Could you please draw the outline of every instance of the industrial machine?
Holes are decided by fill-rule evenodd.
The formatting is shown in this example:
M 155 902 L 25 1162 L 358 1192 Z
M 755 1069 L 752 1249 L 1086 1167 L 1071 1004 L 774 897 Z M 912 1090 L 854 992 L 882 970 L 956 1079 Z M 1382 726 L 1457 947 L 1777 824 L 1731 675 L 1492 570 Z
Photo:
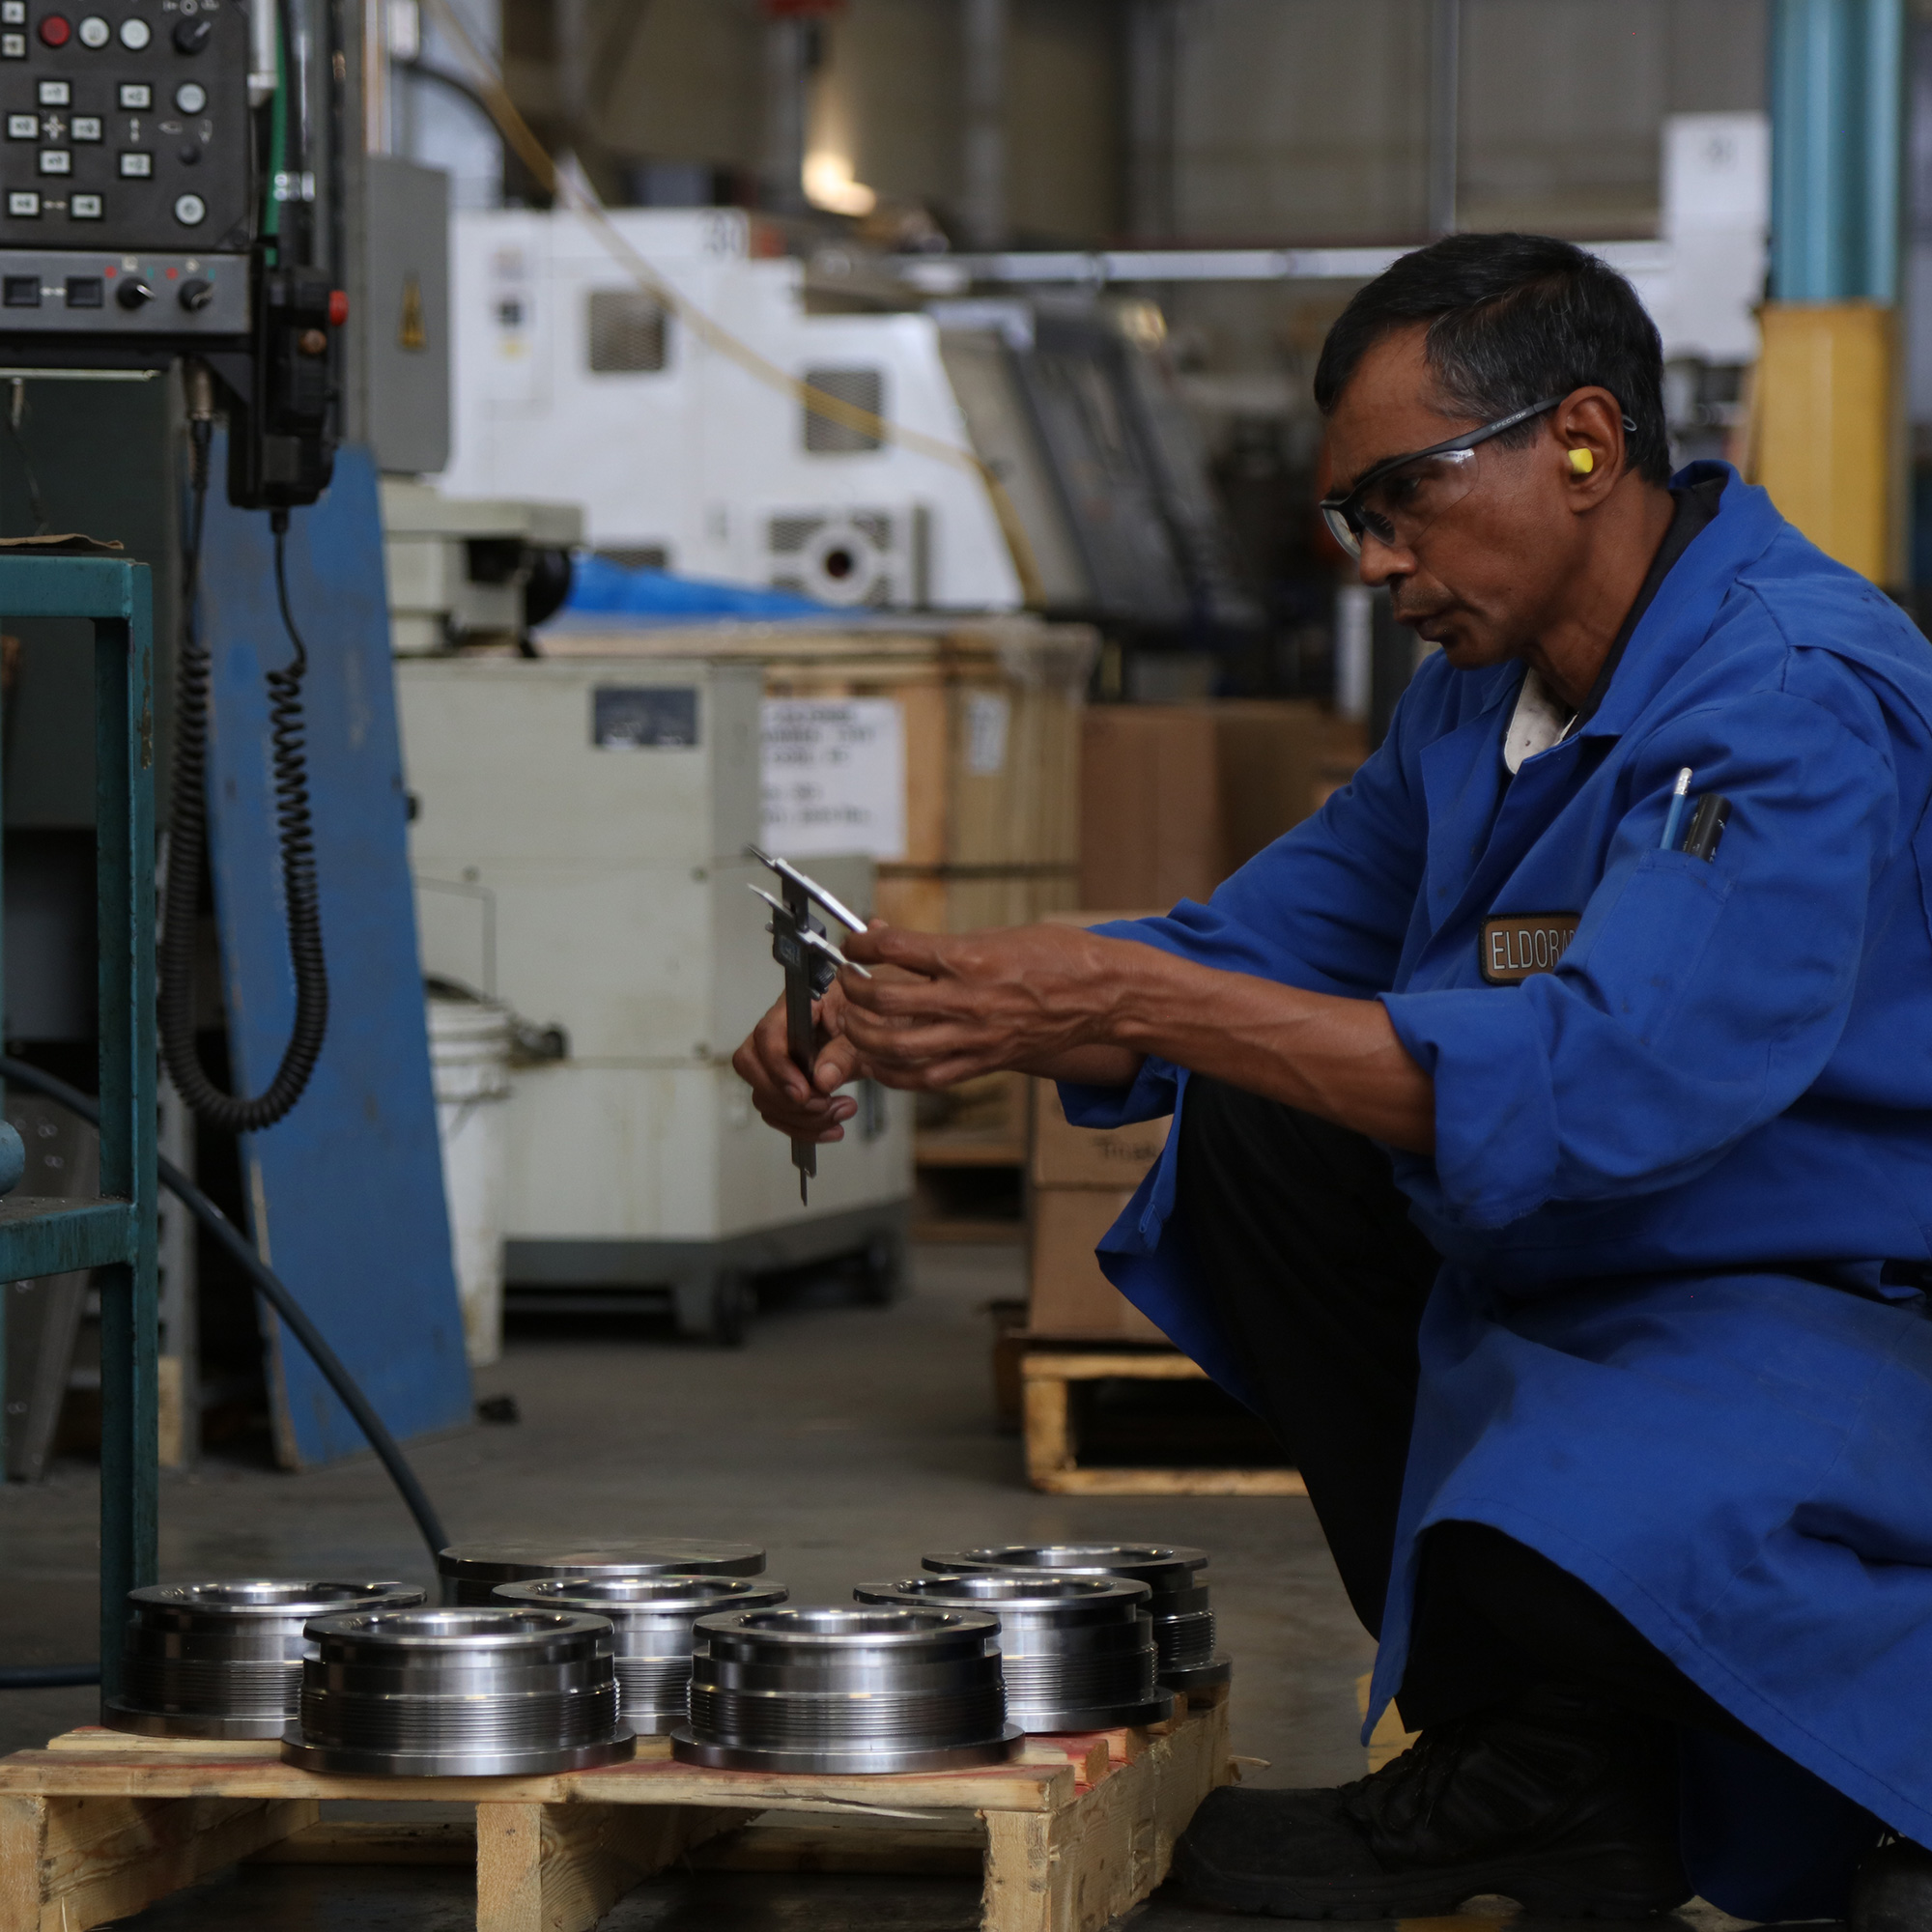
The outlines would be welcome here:
M 575 213 L 459 213 L 453 223 L 454 442 L 440 487 L 451 496 L 554 496 L 583 502 L 588 544 L 613 558 L 693 576 L 796 590 L 839 608 L 1012 610 L 1028 589 L 1051 611 L 1160 629 L 1238 628 L 1259 621 L 1208 486 L 1205 460 L 1166 365 L 1159 312 L 1145 302 L 937 303 L 931 312 L 810 314 L 800 261 L 753 258 L 749 218 L 738 210 L 613 212 L 619 252 Z M 913 433 L 911 443 L 811 410 L 791 385 L 798 383 Z M 1028 555 L 1018 560 L 987 483 L 998 477 Z M 675 299 L 654 296 L 620 250 L 645 262 Z
M 328 558 L 330 597 L 309 587 L 330 483 L 344 518 L 338 446 L 370 441 L 396 468 L 439 468 L 447 444 L 445 193 L 437 172 L 360 153 L 358 17 L 323 0 L 126 0 L 106 14 L 5 0 L 0 14 L 0 397 L 10 447 L 0 519 L 8 532 L 78 528 L 115 541 L 152 572 L 156 642 L 148 748 L 170 796 L 160 1005 L 172 1085 L 162 1091 L 163 1151 L 188 1153 L 185 1102 L 217 1132 L 259 1134 L 303 1102 L 326 1113 L 337 1101 L 309 1084 L 335 1010 L 337 1043 L 355 1060 L 360 935 L 328 931 L 329 853 L 351 815 L 309 804 L 329 764 L 314 724 L 355 673 L 340 646 L 381 567 L 374 545 Z M 100 1022 L 71 962 L 92 953 L 93 732 L 84 661 L 60 624 L 29 618 L 8 686 L 10 756 L 6 799 L 10 911 L 43 914 L 8 920 L 8 1037 L 32 1054 L 64 1056 L 90 1040 Z M 192 1245 L 164 1224 L 161 1302 L 164 1439 L 189 1454 L 199 1433 Z M 277 1011 L 293 966 L 298 998 L 271 1051 L 258 1038 L 222 1078 L 203 1062 L 217 1006 L 194 963 L 205 947 L 204 867 L 220 870 L 229 1010 Z M 208 781 L 226 754 L 271 744 L 272 781 L 260 798 Z M 244 968 L 234 951 L 233 914 L 244 900 L 262 915 L 270 943 Z M 228 668 L 242 670 L 241 709 L 213 729 Z M 38 1362 L 36 1386 L 59 1387 L 65 1365 Z M 241 982 L 258 965 L 269 986 L 251 1002 Z M 274 1205 L 259 1172 L 250 1179 L 258 1214 Z M 357 848 L 358 887 L 376 860 Z
M 844 1141 L 823 1151 L 809 1207 L 802 1207 L 786 1143 L 756 1120 L 728 1056 L 776 995 L 765 904 L 746 888 L 770 877 L 745 848 L 759 836 L 761 671 L 753 666 L 666 659 L 442 656 L 396 664 L 408 784 L 416 803 L 411 833 L 425 972 L 506 1004 L 563 1049 L 516 1066 L 508 1108 L 505 1277 L 508 1305 L 571 1310 L 671 1307 L 683 1331 L 728 1342 L 743 1337 L 751 1273 L 845 1256 L 862 1258 L 870 1293 L 889 1296 L 899 1271 L 911 1188 L 911 1105 L 867 1084 Z M 810 862 L 828 890 L 865 914 L 872 907 L 870 861 L 829 857 Z
M 525 644 L 529 629 L 554 613 L 569 591 L 572 551 L 583 541 L 583 516 L 578 505 L 449 497 L 414 477 L 389 476 L 381 485 L 392 644 L 398 656 L 430 655 L 458 645 Z

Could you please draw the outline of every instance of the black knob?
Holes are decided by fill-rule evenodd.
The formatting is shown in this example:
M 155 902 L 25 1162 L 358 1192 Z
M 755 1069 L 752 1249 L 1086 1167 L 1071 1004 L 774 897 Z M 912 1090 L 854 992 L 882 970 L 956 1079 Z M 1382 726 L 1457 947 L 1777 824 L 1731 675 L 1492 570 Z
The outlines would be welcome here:
M 213 29 L 213 22 L 204 16 L 179 20 L 173 30 L 172 39 L 177 51 L 185 55 L 197 55 L 205 49 Z
M 190 166 L 198 164 L 202 158 L 202 150 L 198 143 L 183 143 L 178 150 L 178 159 L 182 164 Z
M 122 280 L 117 287 L 116 299 L 119 305 L 130 312 L 143 306 L 154 298 L 155 292 L 147 282 L 136 277 Z
M 181 285 L 178 298 L 182 308 L 191 313 L 197 313 L 209 306 L 215 293 L 214 285 L 211 281 L 201 278 L 190 278 Z

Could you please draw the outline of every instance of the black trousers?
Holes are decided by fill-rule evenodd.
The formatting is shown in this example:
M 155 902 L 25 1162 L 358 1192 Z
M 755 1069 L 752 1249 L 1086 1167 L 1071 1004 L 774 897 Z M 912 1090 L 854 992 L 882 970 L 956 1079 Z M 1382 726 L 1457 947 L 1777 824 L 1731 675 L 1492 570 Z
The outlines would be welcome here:
M 1410 1220 L 1385 1152 L 1364 1137 L 1277 1102 L 1198 1076 L 1190 1081 L 1179 1130 L 1179 1191 L 1212 1311 L 1244 1358 L 1265 1420 L 1298 1466 L 1353 1607 L 1370 1633 L 1379 1636 L 1417 1389 L 1419 1321 L 1440 1259 Z M 1466 1716 L 1544 1680 L 1585 1685 L 1624 1706 L 1756 1744 L 1756 1737 L 1682 1674 L 1605 1601 L 1538 1552 L 1483 1524 L 1452 1522 L 1435 1526 L 1425 1538 L 1408 1671 L 1397 1702 L 1409 1729 Z

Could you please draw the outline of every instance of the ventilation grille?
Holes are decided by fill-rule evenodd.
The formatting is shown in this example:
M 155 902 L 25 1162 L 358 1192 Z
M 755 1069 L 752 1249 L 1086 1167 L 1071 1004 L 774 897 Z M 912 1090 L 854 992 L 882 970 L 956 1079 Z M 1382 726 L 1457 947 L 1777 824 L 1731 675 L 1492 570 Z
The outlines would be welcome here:
M 656 373 L 665 369 L 667 360 L 668 316 L 662 303 L 641 290 L 594 290 L 588 294 L 589 367 L 592 373 Z
M 884 372 L 877 367 L 808 368 L 802 377 L 807 385 L 877 416 L 884 413 Z M 819 455 L 862 453 L 880 449 L 883 438 L 831 419 L 801 404 L 805 452 Z

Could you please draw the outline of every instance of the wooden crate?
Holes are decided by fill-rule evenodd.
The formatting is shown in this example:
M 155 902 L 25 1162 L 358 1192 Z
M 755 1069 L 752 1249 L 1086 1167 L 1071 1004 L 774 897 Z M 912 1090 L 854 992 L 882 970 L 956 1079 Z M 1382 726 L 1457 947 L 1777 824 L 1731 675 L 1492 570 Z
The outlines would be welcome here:
M 1038 1347 L 1030 1349 L 1021 1360 L 1024 1410 L 1023 1421 L 1027 1475 L 1034 1488 L 1053 1493 L 1133 1495 L 1190 1494 L 1275 1496 L 1306 1495 L 1306 1487 L 1298 1471 L 1287 1468 L 1144 1467 L 1082 1467 L 1078 1462 L 1069 1388 L 1075 1381 L 1113 1378 L 1158 1380 L 1206 1380 L 1206 1371 L 1179 1352 L 1165 1350 L 1121 1350 Z
M 1079 733 L 1086 685 L 1097 648 L 1097 635 L 1088 626 L 1016 617 L 975 619 L 894 619 L 845 624 L 732 623 L 626 628 L 619 619 L 587 621 L 546 631 L 545 647 L 551 655 L 728 660 L 761 665 L 768 697 L 894 699 L 902 709 L 906 769 L 906 841 L 903 853 L 882 863 L 882 874 L 929 888 L 980 886 L 951 895 L 976 924 L 1016 923 L 1012 918 L 979 916 L 975 904 L 1012 896 L 1014 880 L 1060 876 L 1070 886 L 1079 861 Z M 924 929 L 966 929 L 918 920 Z
M 1225 1690 L 1190 1699 L 1183 1716 L 1151 1728 L 1029 1739 L 1020 1760 L 981 1770 L 901 1776 L 801 1776 L 707 1770 L 674 1763 L 665 1739 L 642 1740 L 632 1763 L 549 1777 L 379 1778 L 316 1775 L 282 1763 L 276 1744 L 156 1741 L 90 1728 L 0 1760 L 0 1932 L 76 1932 L 127 1915 L 243 1857 L 336 1863 L 475 1861 L 478 1932 L 585 1932 L 634 1885 L 705 1844 L 705 1863 L 766 1870 L 943 1871 L 972 1853 L 982 1871 L 986 1932 L 1094 1932 L 1151 1892 L 1166 1875 L 1175 1841 L 1207 1793 L 1231 1777 Z M 453 1801 L 473 1805 L 474 1827 L 322 1818 L 322 1802 Z

